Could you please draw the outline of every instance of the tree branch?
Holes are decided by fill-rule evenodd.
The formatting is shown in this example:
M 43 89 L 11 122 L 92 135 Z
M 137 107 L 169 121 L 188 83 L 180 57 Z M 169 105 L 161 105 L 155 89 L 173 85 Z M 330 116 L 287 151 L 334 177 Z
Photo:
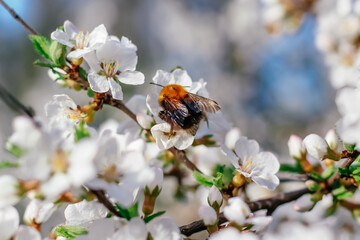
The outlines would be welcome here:
M 111 213 L 118 217 L 123 217 L 117 210 L 107 197 L 105 196 L 105 192 L 102 190 L 89 190 L 97 197 L 98 201 L 104 205 Z
M 270 198 L 255 201 L 249 202 L 248 201 L 248 205 L 252 212 L 262 209 L 266 209 L 271 212 L 272 212 L 280 205 L 295 200 L 305 194 L 309 193 L 311 192 L 307 188 L 303 188 L 305 189 L 302 189 L 286 193 L 282 193 Z M 206 230 L 206 226 L 204 224 L 202 220 L 199 220 L 187 225 L 181 226 L 180 229 L 181 233 L 187 236 L 189 236 L 193 234 L 201 231 Z M 222 224 L 228 221 L 225 217 L 223 213 L 220 213 L 219 220 L 219 224 Z
M 18 21 L 32 34 L 37 35 L 37 32 L 26 23 L 15 11 L 11 8 L 2 0 L 0 0 L 0 4 L 3 5 L 4 8 Z
M 0 97 L 8 107 L 12 108 L 12 109 L 28 116 L 33 119 L 35 114 L 34 111 L 31 107 L 28 107 L 23 104 L 15 97 L 13 95 L 0 85 Z

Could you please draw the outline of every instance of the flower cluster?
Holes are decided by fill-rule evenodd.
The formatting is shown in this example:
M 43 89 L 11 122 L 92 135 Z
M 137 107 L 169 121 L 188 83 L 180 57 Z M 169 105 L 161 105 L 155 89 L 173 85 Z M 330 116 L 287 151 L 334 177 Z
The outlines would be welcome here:
M 6 149 L 11 156 L 9 160 L 0 162 L 0 239 L 57 239 L 100 239 L 175 240 L 186 239 L 188 226 L 179 227 L 177 217 L 162 211 L 173 198 L 191 200 L 197 207 L 201 221 L 195 224 L 208 231 L 210 240 L 235 239 L 279 239 L 297 239 L 297 235 L 335 239 L 343 232 L 357 235 L 359 227 L 349 216 L 360 217 L 358 187 L 360 183 L 360 167 L 353 163 L 358 160 L 360 148 L 360 108 L 356 105 L 360 98 L 359 85 L 343 68 L 338 62 L 347 62 L 349 69 L 355 63 L 358 49 L 358 19 L 353 13 L 358 11 L 357 5 L 351 3 L 346 9 L 341 2 L 336 11 L 320 15 L 317 36 L 318 47 L 324 52 L 336 83 L 335 87 L 346 87 L 339 90 L 336 101 L 341 117 L 335 128 L 328 131 L 324 138 L 316 134 L 309 134 L 304 139 L 292 134 L 287 144 L 293 162 L 281 164 L 277 155 L 268 151 L 255 140 L 249 139 L 230 123 L 220 109 L 220 104 L 211 99 L 205 80 L 193 81 L 186 70 L 177 67 L 170 71 L 157 70 L 151 82 L 155 87 L 146 95 L 132 95 L 125 105 L 122 84 L 140 85 L 145 82 L 145 75 L 137 70 L 137 46 L 127 38 L 110 35 L 103 24 L 90 31 L 81 31 L 69 20 L 51 34 L 51 39 L 38 35 L 30 36 L 36 50 L 47 62 L 36 61 L 37 65 L 49 68 L 49 76 L 64 87 L 87 91 L 89 103 L 82 106 L 76 104 L 67 94 L 57 94 L 45 106 L 45 117 L 23 116 L 16 117 L 13 122 L 13 131 L 6 143 Z M 322 12 L 316 1 L 268 1 L 263 1 L 263 8 L 268 31 L 281 33 L 282 28 L 296 29 L 305 14 L 313 11 Z M 295 173 L 304 189 L 262 200 L 258 199 L 254 192 L 268 197 L 285 188 L 279 171 Z M 132 119 L 120 122 L 110 119 L 96 127 L 92 123 L 106 104 L 126 113 Z M 349 28 L 334 35 L 332 27 L 344 26 Z M 21 220 L 17 206 L 25 204 L 26 208 Z M 333 221 L 323 221 L 326 214 L 335 216 Z M 346 222 L 342 224 L 339 217 L 342 213 Z M 295 204 L 281 205 L 296 199 Z M 337 25 L 329 24 L 336 19 Z M 64 217 L 56 216 L 62 211 Z M 330 230 L 337 229 L 339 233 Z

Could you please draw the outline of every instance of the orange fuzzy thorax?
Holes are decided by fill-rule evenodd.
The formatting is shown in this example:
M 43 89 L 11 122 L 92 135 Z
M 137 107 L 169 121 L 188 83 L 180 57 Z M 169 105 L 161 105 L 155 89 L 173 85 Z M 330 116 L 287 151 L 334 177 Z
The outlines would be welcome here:
M 166 86 L 161 90 L 161 91 L 158 99 L 160 104 L 166 97 L 172 101 L 181 102 L 181 100 L 189 93 L 180 85 L 175 84 L 171 84 Z

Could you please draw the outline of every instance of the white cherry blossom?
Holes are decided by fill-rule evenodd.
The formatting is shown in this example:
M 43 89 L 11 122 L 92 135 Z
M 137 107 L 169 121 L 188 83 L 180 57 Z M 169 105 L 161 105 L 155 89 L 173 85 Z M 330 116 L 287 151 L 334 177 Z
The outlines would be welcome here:
M 240 137 L 235 145 L 235 153 L 229 149 L 225 146 L 222 146 L 222 150 L 223 152 L 231 162 L 239 173 L 241 173 L 245 178 L 249 178 L 259 185 L 267 188 L 273 190 L 278 186 L 279 180 L 276 174 L 278 172 L 280 165 L 278 160 L 275 155 L 269 152 L 260 152 L 259 144 L 254 140 L 249 140 L 245 137 Z
M 124 99 L 122 89 L 119 83 L 122 83 L 132 85 L 139 85 L 144 83 L 144 76 L 141 72 L 135 71 L 137 60 L 138 59 L 136 54 L 137 48 L 128 38 L 122 36 L 121 40 L 113 38 L 108 38 L 104 45 L 103 45 L 93 52 L 88 53 L 84 58 L 91 67 L 91 71 L 88 75 L 88 79 L 91 89 L 96 92 L 103 93 L 111 90 L 113 98 L 120 100 Z
M 74 49 L 74 51 L 71 51 L 68 55 L 69 58 L 73 58 L 77 59 L 82 57 L 89 52 L 93 51 L 99 47 L 104 44 L 108 36 L 107 30 L 103 24 L 99 25 L 90 32 L 88 31 L 80 31 L 73 23 L 68 20 L 64 21 L 64 31 L 59 29 L 51 33 L 51 38 L 56 41 L 62 44 Z

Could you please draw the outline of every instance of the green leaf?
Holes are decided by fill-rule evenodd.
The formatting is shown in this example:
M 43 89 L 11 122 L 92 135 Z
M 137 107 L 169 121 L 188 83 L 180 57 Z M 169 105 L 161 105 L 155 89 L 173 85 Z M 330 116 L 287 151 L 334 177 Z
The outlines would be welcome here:
M 139 216 L 138 209 L 138 204 L 136 201 L 136 203 L 128 208 L 124 208 L 120 206 L 120 205 L 116 203 L 115 206 L 116 208 L 119 212 L 125 219 L 129 220 L 134 217 L 138 217 Z
M 284 164 L 286 163 L 280 164 L 280 168 L 279 171 L 286 172 L 298 173 L 302 173 L 304 172 L 301 166 L 297 161 L 296 164 Z
M 60 65 L 55 64 L 51 63 L 46 63 L 39 60 L 35 60 L 33 63 L 33 65 L 39 66 L 41 67 L 56 68 L 60 68 Z
M 1 161 L 0 164 L 0 169 L 12 168 L 16 168 L 19 167 L 19 164 L 17 163 L 6 161 Z
M 349 168 L 338 168 L 338 173 L 339 171 L 340 175 L 349 176 L 350 175 L 350 171 Z
M 88 87 L 87 92 L 88 97 L 93 98 L 95 96 L 95 92 L 90 88 L 89 89 Z
M 160 216 L 164 214 L 166 211 L 160 211 L 156 213 L 155 213 L 144 218 L 144 222 L 147 223 L 154 219 L 155 218 Z
M 316 173 L 312 172 L 313 173 L 310 173 L 311 178 L 318 180 L 321 180 L 319 181 L 323 180 L 322 176 Z
M 32 41 L 35 50 L 43 57 L 51 61 L 52 61 L 51 57 L 50 56 L 50 52 L 49 50 L 51 42 L 49 39 L 43 36 L 39 35 L 31 35 L 29 36 L 31 43 Z
M 329 166 L 323 171 L 321 175 L 322 179 L 329 179 L 335 172 L 335 167 L 332 165 Z
M 14 144 L 11 144 L 9 141 L 6 145 L 6 149 L 9 153 L 18 158 L 22 156 L 24 152 L 23 151 L 21 148 Z
M 335 198 L 339 200 L 344 200 L 348 198 L 353 196 L 353 192 L 349 191 L 344 187 L 346 186 L 341 185 L 341 186 L 333 190 L 332 193 Z
M 81 67 L 79 67 L 79 74 L 81 78 L 87 81 L 87 75 L 88 75 L 86 71 L 87 70 L 85 70 Z
M 346 199 L 351 197 L 353 196 L 353 192 L 349 191 L 347 192 L 345 192 L 341 194 L 336 197 L 338 200 L 346 200 Z
M 356 150 L 356 145 L 354 144 L 350 144 L 344 143 L 344 146 L 347 151 L 352 152 Z
M 308 186 L 308 189 L 312 192 L 317 192 L 321 190 L 322 189 L 320 185 L 314 181 L 313 183 Z
M 178 69 L 180 70 L 184 69 L 180 66 L 177 66 L 173 68 L 170 72 L 171 73 Z
M 56 41 L 52 41 L 49 48 L 49 55 L 52 61 L 53 62 L 60 65 L 66 65 L 65 58 L 64 59 L 64 54 L 66 54 L 66 46 L 63 45 Z
M 360 155 L 358 155 L 355 160 L 356 162 L 360 162 Z
M 200 185 L 204 185 L 205 186 L 210 187 L 213 185 L 214 185 L 219 188 L 220 191 L 223 187 L 222 184 L 222 180 L 223 174 L 219 172 L 217 173 L 217 177 L 213 177 L 205 175 L 195 170 L 193 171 L 193 175 L 196 180 Z
M 223 183 L 222 185 L 223 182 L 222 177 L 223 179 L 223 174 L 218 172 L 216 177 L 215 177 L 213 181 L 213 185 L 214 185 L 221 191 L 223 187 Z
M 360 175 L 354 175 L 353 177 L 356 182 L 356 183 L 360 184 Z
M 68 225 L 59 225 L 55 230 L 55 234 L 58 238 L 58 236 L 64 237 L 69 239 L 73 239 L 77 236 L 81 235 L 85 235 L 89 232 L 88 231 L 86 228 L 78 226 Z
M 228 186 L 232 180 L 234 176 L 234 174 L 235 168 L 233 166 L 229 166 L 221 165 L 218 164 L 214 169 L 214 174 L 217 174 L 219 172 L 223 174 L 223 178 L 222 178 L 224 186 Z
M 90 137 L 90 134 L 87 128 L 85 128 L 85 123 L 81 122 L 77 128 L 75 125 L 75 137 L 74 141 L 77 142 L 81 139 Z

